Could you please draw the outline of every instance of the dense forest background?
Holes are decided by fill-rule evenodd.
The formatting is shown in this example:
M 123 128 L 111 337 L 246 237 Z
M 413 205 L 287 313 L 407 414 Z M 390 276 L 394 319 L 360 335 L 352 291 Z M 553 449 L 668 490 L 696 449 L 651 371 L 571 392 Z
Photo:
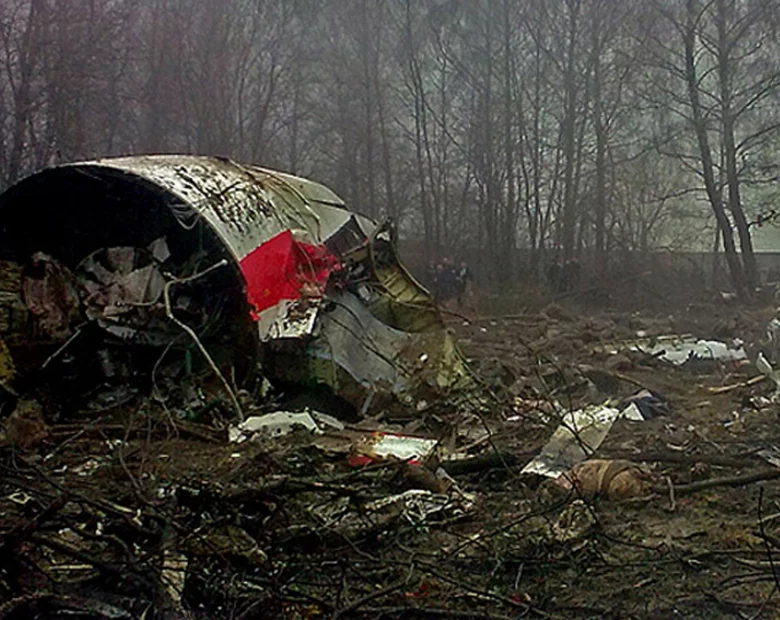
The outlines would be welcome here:
M 715 249 L 725 254 L 734 288 L 748 295 L 757 278 L 752 241 L 756 227 L 773 223 L 778 202 L 780 96 L 780 0 L 228 0 L 3 0 L 0 4 L 0 183 L 3 187 L 45 165 L 117 154 L 179 152 L 221 155 L 309 176 L 330 185 L 359 212 L 396 219 L 405 235 L 419 240 L 429 258 L 467 247 L 480 247 L 497 280 L 513 279 L 516 270 L 540 274 L 545 260 L 586 257 L 598 274 L 627 251 Z

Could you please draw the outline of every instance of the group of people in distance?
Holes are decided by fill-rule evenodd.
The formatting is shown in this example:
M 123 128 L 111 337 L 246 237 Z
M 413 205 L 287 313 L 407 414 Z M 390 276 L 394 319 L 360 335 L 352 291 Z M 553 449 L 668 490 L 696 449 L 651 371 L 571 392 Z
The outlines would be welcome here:
M 464 260 L 457 264 L 449 257 L 444 257 L 439 260 L 429 262 L 426 277 L 427 285 L 438 303 L 445 307 L 451 306 L 453 302 L 457 302 L 457 307 L 461 309 L 471 307 L 470 301 L 474 279 L 468 264 Z M 575 257 L 564 261 L 556 260 L 548 264 L 545 275 L 549 289 L 556 293 L 566 293 L 579 289 L 581 277 L 581 264 Z
M 456 265 L 452 258 L 446 257 L 438 261 L 429 263 L 428 270 L 428 286 L 438 302 L 444 306 L 456 300 L 460 307 L 467 306 L 472 292 L 473 274 L 465 261 L 461 261 L 460 265 Z
M 546 274 L 549 288 L 556 292 L 563 293 L 577 289 L 579 285 L 581 270 L 580 262 L 576 259 L 570 259 L 564 262 L 558 261 L 553 262 L 548 266 Z

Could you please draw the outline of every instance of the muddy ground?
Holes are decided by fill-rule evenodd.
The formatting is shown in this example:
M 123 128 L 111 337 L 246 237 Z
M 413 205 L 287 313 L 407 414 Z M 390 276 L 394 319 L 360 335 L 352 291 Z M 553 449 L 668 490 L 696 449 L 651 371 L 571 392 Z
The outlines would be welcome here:
M 521 591 L 552 617 L 635 617 L 639 618 L 700 617 L 755 618 L 776 617 L 778 602 L 771 555 L 777 551 L 767 539 L 777 542 L 778 483 L 766 480 L 742 486 L 719 486 L 685 494 L 656 492 L 645 497 L 620 502 L 596 500 L 593 504 L 597 525 L 581 542 L 530 559 L 515 551 L 495 560 L 523 569 L 527 587 Z M 584 365 L 620 370 L 614 393 L 625 397 L 640 385 L 659 393 L 670 404 L 671 414 L 641 422 L 618 421 L 595 456 L 626 458 L 643 463 L 671 487 L 765 470 L 767 465 L 755 452 L 778 443 L 777 406 L 756 405 L 755 397 L 773 392 L 765 383 L 714 395 L 709 388 L 735 384 L 757 374 L 752 366 L 729 363 L 705 368 L 682 369 L 666 364 L 600 354 L 598 344 L 632 338 L 639 330 L 651 334 L 688 333 L 705 338 L 743 338 L 754 355 L 772 315 L 771 309 L 742 310 L 706 300 L 669 313 L 609 312 L 588 313 L 573 306 L 554 306 L 542 312 L 460 326 L 462 348 L 474 359 L 496 357 L 520 375 L 550 360 L 563 369 Z M 487 500 L 499 511 L 502 503 L 532 492 L 524 481 L 494 470 L 488 477 L 498 486 Z M 539 446 L 520 434 L 512 444 L 514 449 L 534 452 Z M 521 540 L 527 533 L 522 524 L 513 530 Z M 759 509 L 766 521 L 759 527 Z
M 481 413 L 422 408 L 419 419 L 389 427 L 381 419 L 360 424 L 442 439 L 437 455 L 420 467 L 389 460 L 353 468 L 346 454 L 302 432 L 258 443 L 231 444 L 226 441 L 227 414 L 215 406 L 211 417 L 189 422 L 151 400 L 139 399 L 112 409 L 58 422 L 41 419 L 33 401 L 23 401 L 32 411 L 6 420 L 0 460 L 0 618 L 775 618 L 780 612 L 777 572 L 780 560 L 780 488 L 775 469 L 758 452 L 779 444 L 778 411 L 769 381 L 714 394 L 711 388 L 737 384 L 758 374 L 753 365 L 730 362 L 680 368 L 646 356 L 611 353 L 602 346 L 637 337 L 684 333 L 723 340 L 742 338 L 751 360 L 761 345 L 772 308 L 743 309 L 713 297 L 667 309 L 608 311 L 587 306 L 575 298 L 533 304 L 483 304 L 478 317 L 448 319 L 462 349 L 496 396 Z M 554 399 L 570 408 L 631 395 L 642 386 L 656 392 L 668 403 L 669 413 L 644 421 L 618 420 L 594 457 L 628 459 L 641 465 L 646 475 L 641 494 L 624 499 L 582 497 L 547 480 L 519 474 L 558 425 L 543 403 Z M 371 511 L 374 501 L 438 484 L 424 477 L 442 465 L 455 481 L 442 487 L 443 508 L 434 512 L 408 504 Z

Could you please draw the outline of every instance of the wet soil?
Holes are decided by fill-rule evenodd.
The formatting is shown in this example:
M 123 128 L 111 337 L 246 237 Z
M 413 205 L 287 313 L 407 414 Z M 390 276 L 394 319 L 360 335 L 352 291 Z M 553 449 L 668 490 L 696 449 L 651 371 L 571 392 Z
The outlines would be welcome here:
M 385 462 L 354 470 L 344 452 L 325 450 L 303 432 L 263 443 L 227 444 L 228 411 L 194 424 L 147 400 L 80 421 L 45 423 L 38 442 L 23 449 L 6 438 L 0 457 L 0 618 L 55 618 L 67 612 L 80 618 L 673 618 L 775 618 L 780 612 L 777 572 L 780 564 L 780 481 L 770 480 L 692 490 L 692 483 L 773 470 L 759 452 L 780 443 L 779 406 L 772 403 L 770 382 L 714 394 L 711 388 L 736 384 L 758 374 L 752 364 L 720 363 L 676 367 L 646 356 L 609 352 L 616 343 L 645 335 L 684 334 L 726 340 L 741 338 L 751 359 L 761 347 L 772 308 L 742 309 L 715 300 L 657 312 L 587 310 L 570 301 L 502 314 L 482 308 L 482 316 L 448 321 L 465 355 L 497 396 L 482 413 L 423 411 L 417 425 L 392 430 L 447 436 L 441 443 L 462 456 L 505 455 L 454 477 L 458 490 L 446 510 L 426 517 L 410 509 L 382 517 L 365 512 L 370 503 L 418 486 L 399 463 Z M 572 409 L 630 395 L 641 387 L 655 391 L 669 404 L 669 414 L 644 421 L 618 420 L 594 456 L 640 462 L 655 482 L 641 496 L 619 501 L 580 497 L 536 476 L 521 476 L 520 469 L 548 439 L 558 422 L 540 404 L 553 399 Z M 166 563 L 174 552 L 186 558 L 180 589 L 167 587 Z

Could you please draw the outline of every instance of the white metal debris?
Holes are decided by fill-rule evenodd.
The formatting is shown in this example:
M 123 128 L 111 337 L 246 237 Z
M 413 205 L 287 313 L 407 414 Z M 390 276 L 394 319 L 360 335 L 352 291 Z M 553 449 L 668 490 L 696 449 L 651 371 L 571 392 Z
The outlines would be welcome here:
M 356 447 L 357 451 L 366 456 L 379 459 L 383 458 L 394 457 L 400 460 L 421 460 L 428 456 L 436 446 L 438 440 L 390 433 L 377 433 L 362 439 Z
M 257 435 L 265 437 L 277 437 L 289 434 L 294 431 L 296 427 L 304 428 L 315 434 L 323 434 L 326 427 L 334 428 L 341 431 L 344 427 L 340 422 L 331 416 L 316 412 L 293 412 L 280 411 L 257 416 L 249 417 L 242 422 L 229 429 L 229 440 L 234 443 L 240 443 Z
M 730 343 L 712 340 L 697 339 L 691 336 L 663 336 L 647 342 L 638 342 L 630 346 L 630 350 L 644 352 L 675 365 L 682 365 L 691 360 L 736 361 L 748 359 L 742 342 L 737 340 Z
M 556 478 L 593 454 L 601 444 L 616 420 L 623 415 L 617 408 L 602 406 L 592 406 L 584 409 L 567 412 L 562 415 L 560 425 L 536 457 L 523 468 L 522 474 L 537 474 L 552 478 Z

